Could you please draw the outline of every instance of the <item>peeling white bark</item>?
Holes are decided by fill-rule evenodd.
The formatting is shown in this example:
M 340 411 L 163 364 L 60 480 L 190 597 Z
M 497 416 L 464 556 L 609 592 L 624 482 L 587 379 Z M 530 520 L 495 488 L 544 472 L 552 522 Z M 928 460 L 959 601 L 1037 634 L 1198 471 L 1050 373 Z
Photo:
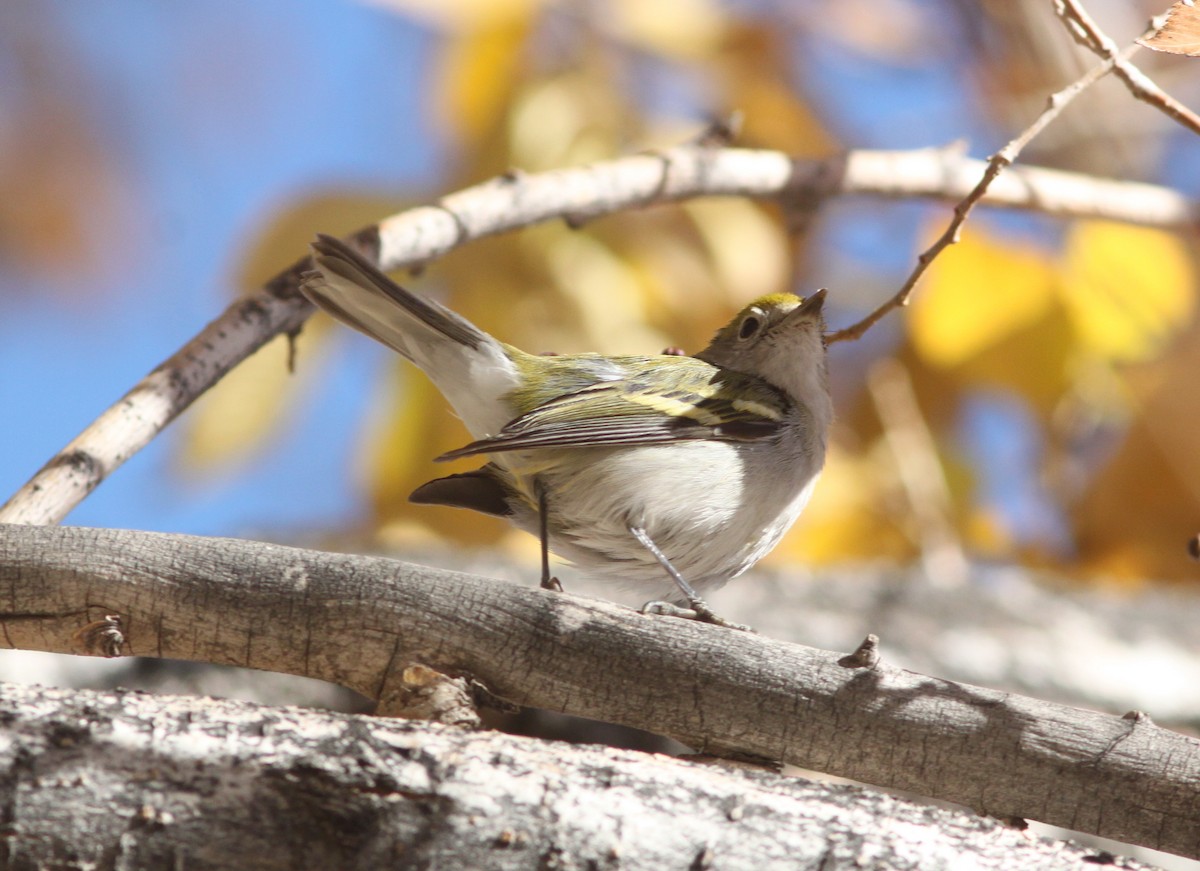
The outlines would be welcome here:
M 422 265 L 467 242 L 559 218 L 575 223 L 622 211 L 703 196 L 740 196 L 781 201 L 787 206 L 813 208 L 829 197 L 853 193 L 958 201 L 976 185 L 987 164 L 965 157 L 957 147 L 908 151 L 855 151 L 826 160 L 799 160 L 781 152 L 690 144 L 572 168 L 534 174 L 514 173 L 445 196 L 437 203 L 400 212 L 354 235 L 363 251 L 386 270 Z M 259 292 L 240 298 L 181 349 L 157 367 L 51 459 L 0 508 L 0 523 L 58 523 L 113 471 L 142 448 L 228 371 L 277 335 L 297 330 L 314 309 L 296 290 L 299 275 L 310 265 L 307 256 L 279 274 Z M 1015 166 L 994 181 L 982 203 L 1061 216 L 1104 218 L 1167 228 L 1190 228 L 1198 211 L 1194 203 L 1176 191 L 1147 184 L 1115 181 L 1035 167 Z

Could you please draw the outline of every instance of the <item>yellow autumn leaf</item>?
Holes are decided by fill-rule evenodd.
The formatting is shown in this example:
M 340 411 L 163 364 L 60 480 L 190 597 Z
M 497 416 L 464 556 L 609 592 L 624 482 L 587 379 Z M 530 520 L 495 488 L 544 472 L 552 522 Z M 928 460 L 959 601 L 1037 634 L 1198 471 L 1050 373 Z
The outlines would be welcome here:
M 223 462 L 237 462 L 263 445 L 285 422 L 289 414 L 303 399 L 306 375 L 321 371 L 322 351 L 332 324 L 323 314 L 307 322 L 296 343 L 297 374 L 288 373 L 288 342 L 278 337 L 234 369 L 180 421 L 182 462 L 184 468 L 208 472 Z M 308 196 L 279 210 L 263 225 L 240 253 L 235 284 L 247 292 L 260 287 L 287 264 L 303 256 L 316 231 L 340 235 L 368 225 L 399 208 L 396 199 L 363 194 L 330 192 Z
M 650 2 L 643 0 L 612 0 L 607 6 L 605 20 L 614 36 L 659 54 L 677 58 L 695 58 L 708 57 L 716 46 L 724 30 L 724 17 L 717 3 L 712 0 L 657 0 Z
M 432 26 L 449 31 L 467 31 L 515 20 L 528 18 L 549 0 L 367 0 L 373 5 L 393 10 L 420 20 Z
M 351 190 L 331 189 L 311 192 L 282 206 L 257 225 L 253 234 L 237 254 L 236 287 L 245 292 L 251 292 L 261 287 L 285 267 L 308 253 L 308 246 L 318 232 L 341 236 L 371 225 L 409 205 L 396 197 Z
M 1190 258 L 1183 244 L 1176 236 L 1159 230 L 1103 221 L 1083 221 L 1075 223 L 1068 237 L 1063 260 L 1061 290 L 1063 300 L 1080 341 L 1088 351 L 1121 362 L 1141 361 L 1158 354 L 1164 343 L 1188 323 L 1195 301 L 1194 280 Z
M 517 79 L 532 22 L 532 16 L 515 15 L 486 25 L 451 33 L 445 48 L 437 57 L 434 77 L 436 87 L 432 103 L 444 128 L 453 139 L 461 143 L 474 144 L 499 123 Z
M 744 200 L 707 198 L 688 201 L 683 204 L 684 211 L 691 217 L 707 248 L 716 277 L 727 290 L 736 309 L 745 302 L 786 287 L 790 269 L 790 254 L 784 232 L 759 206 Z
M 306 375 L 320 370 L 323 327 L 314 328 L 310 325 L 296 337 L 296 356 L 305 362 L 298 374 L 292 374 L 288 368 L 289 344 L 287 337 L 277 337 L 228 373 L 218 384 L 199 399 L 189 412 L 183 433 L 181 457 L 185 470 L 193 473 L 208 472 L 217 466 L 246 459 L 256 450 L 265 446 L 269 439 L 286 420 L 285 412 L 306 387 Z
M 605 159 L 619 148 L 617 130 L 609 121 L 622 115 L 623 108 L 614 98 L 608 83 L 599 80 L 597 76 L 578 71 L 546 79 L 537 79 L 521 87 L 514 97 L 507 113 L 510 164 L 531 172 Z
M 378 517 L 385 518 L 395 515 L 397 507 L 405 504 L 409 493 L 420 483 L 417 478 L 432 469 L 433 447 L 425 429 L 429 421 L 443 418 L 445 402 L 428 378 L 405 361 L 397 360 L 372 391 L 371 412 L 366 424 L 360 448 L 356 453 L 354 475 L 359 487 L 369 494 Z
M 600 241 L 585 233 L 574 232 L 564 229 L 552 231 L 557 238 L 545 249 L 545 261 L 558 292 L 570 300 L 579 313 L 586 349 L 610 354 L 631 353 L 647 353 L 649 349 L 657 351 L 669 343 L 666 337 L 648 326 L 646 312 L 648 287 L 628 261 Z
M 892 557 L 911 558 L 914 552 L 913 545 L 895 521 L 895 513 L 889 510 L 888 489 L 892 486 L 889 471 L 875 457 L 848 452 L 835 442 L 830 445 L 823 471 L 810 503 L 794 527 L 765 559 L 766 565 L 829 564 L 852 559 Z
M 355 477 L 369 494 L 376 522 L 393 536 L 405 528 L 418 537 L 423 529 L 450 535 L 461 541 L 480 543 L 494 540 L 506 528 L 502 521 L 470 511 L 436 506 L 416 506 L 407 501 L 409 494 L 420 485 L 432 479 L 474 468 L 481 464 L 471 459 L 453 463 L 436 463 L 433 458 L 448 450 L 463 446 L 470 437 L 443 397 L 427 376 L 406 361 L 397 360 L 395 367 L 379 385 L 373 420 L 369 421 L 362 450 L 358 453 Z
M 727 321 L 739 306 L 731 302 L 729 290 L 717 279 L 710 255 L 696 242 L 692 227 L 665 210 L 654 213 L 641 213 L 620 230 L 628 260 L 646 288 L 648 318 L 659 325 L 668 344 L 695 352 L 709 340 L 715 326 Z
M 579 93 L 580 80 L 576 77 L 558 77 L 532 82 L 517 95 L 508 114 L 510 149 L 513 164 L 531 172 L 552 168 L 568 162 L 564 159 L 580 130 L 587 121 L 587 112 Z
M 930 268 L 925 281 L 914 294 L 907 325 L 915 352 L 928 364 L 947 368 L 959 365 L 1031 325 L 1046 314 L 1054 300 L 1056 270 L 1045 255 L 1029 247 L 990 238 L 976 229 L 960 243 L 944 251 Z

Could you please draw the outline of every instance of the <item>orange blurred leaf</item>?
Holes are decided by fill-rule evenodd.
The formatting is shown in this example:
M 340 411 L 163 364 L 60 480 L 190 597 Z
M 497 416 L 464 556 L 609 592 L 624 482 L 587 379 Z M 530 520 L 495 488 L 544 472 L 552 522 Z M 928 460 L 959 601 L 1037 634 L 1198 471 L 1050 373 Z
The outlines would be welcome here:
M 798 155 L 829 154 L 837 148 L 832 136 L 825 130 L 818 113 L 810 107 L 803 92 L 791 85 L 794 46 L 786 34 L 768 22 L 735 18 L 729 25 L 719 53 L 714 58 L 713 72 L 721 88 L 723 112 L 738 111 L 744 120 L 739 142 L 757 147 L 776 148 Z
M 1129 578 L 1195 580 L 1198 573 L 1183 544 L 1195 533 L 1200 510 L 1200 453 L 1196 449 L 1196 433 L 1200 431 L 1200 403 L 1195 400 L 1195 381 L 1200 369 L 1200 325 L 1193 323 L 1188 332 L 1160 359 L 1132 370 L 1126 376 L 1136 412 L 1118 448 L 1071 508 L 1071 519 L 1082 565 L 1090 573 Z

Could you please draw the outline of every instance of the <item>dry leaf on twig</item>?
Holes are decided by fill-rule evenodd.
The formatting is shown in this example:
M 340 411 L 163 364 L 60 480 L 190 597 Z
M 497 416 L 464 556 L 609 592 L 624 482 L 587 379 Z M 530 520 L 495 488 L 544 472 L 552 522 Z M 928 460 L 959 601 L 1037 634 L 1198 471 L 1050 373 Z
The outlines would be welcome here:
M 1194 0 L 1179 0 L 1168 11 L 1166 21 L 1151 38 L 1137 40 L 1138 43 L 1153 50 L 1195 57 L 1200 55 L 1200 10 L 1194 4 Z

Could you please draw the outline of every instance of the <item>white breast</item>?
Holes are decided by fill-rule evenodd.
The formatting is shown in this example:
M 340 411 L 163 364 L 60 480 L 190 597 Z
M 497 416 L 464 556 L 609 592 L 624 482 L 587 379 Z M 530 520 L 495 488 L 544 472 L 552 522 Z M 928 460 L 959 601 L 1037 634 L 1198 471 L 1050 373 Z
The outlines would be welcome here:
M 824 439 L 803 449 L 794 433 L 788 446 L 768 442 L 736 443 L 709 441 L 605 450 L 574 451 L 557 457 L 542 473 L 552 499 L 551 549 L 593 575 L 642 592 L 645 596 L 678 600 L 678 592 L 660 564 L 627 532 L 630 525 L 642 527 L 697 591 L 713 590 L 750 567 L 775 546 L 806 504 L 824 459 Z

